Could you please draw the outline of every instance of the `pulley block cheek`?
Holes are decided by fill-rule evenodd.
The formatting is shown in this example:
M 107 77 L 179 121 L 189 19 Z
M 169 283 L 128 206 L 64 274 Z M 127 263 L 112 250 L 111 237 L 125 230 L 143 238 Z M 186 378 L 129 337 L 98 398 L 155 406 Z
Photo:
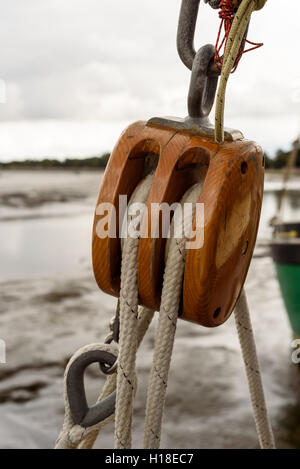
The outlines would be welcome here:
M 203 186 L 199 201 L 204 204 L 204 240 L 203 247 L 193 250 L 188 250 L 186 259 L 183 295 L 183 311 L 182 318 L 210 327 L 214 327 L 226 322 L 234 308 L 244 284 L 253 253 L 259 224 L 263 194 L 264 174 L 264 158 L 261 148 L 254 143 L 246 140 L 242 140 L 231 143 L 222 144 L 215 156 L 211 158 L 209 168 Z
M 209 327 L 218 326 L 228 319 L 238 298 L 246 277 L 255 244 L 262 201 L 264 172 L 262 151 L 256 144 L 243 139 L 239 133 L 228 134 L 226 142 L 219 146 L 206 131 L 198 134 L 193 127 L 180 129 L 165 122 L 151 121 L 134 123 L 122 135 L 113 151 L 104 175 L 95 214 L 93 234 L 93 265 L 95 277 L 100 289 L 114 296 L 120 296 L 121 245 L 119 236 L 124 210 L 120 205 L 120 196 L 127 196 L 127 203 L 136 187 L 150 169 L 155 171 L 142 224 L 138 258 L 138 281 L 139 303 L 151 309 L 159 310 L 164 268 L 166 239 L 162 235 L 164 229 L 160 212 L 157 208 L 166 203 L 170 205 L 181 200 L 185 192 L 196 183 L 203 182 L 199 203 L 204 204 L 204 227 L 193 226 L 194 230 L 201 229 L 203 241 L 200 245 L 187 250 L 183 289 L 182 307 L 180 313 L 181 318 Z M 109 236 L 102 237 L 99 231 L 104 215 L 103 208 L 107 205 L 105 216 L 110 230 Z M 112 205 L 116 210 L 109 210 Z
M 95 212 L 93 229 L 92 252 L 93 267 L 95 278 L 101 290 L 113 296 L 119 296 L 120 288 L 121 253 L 120 232 L 122 228 L 122 221 L 130 198 L 134 190 L 145 174 L 149 155 L 153 161 L 157 160 L 161 152 L 175 134 L 175 130 L 165 131 L 158 140 L 155 129 L 147 129 L 144 122 L 138 122 L 128 127 L 122 134 L 111 155 L 104 174 Z M 101 236 L 102 220 L 103 215 L 109 228 L 108 236 Z

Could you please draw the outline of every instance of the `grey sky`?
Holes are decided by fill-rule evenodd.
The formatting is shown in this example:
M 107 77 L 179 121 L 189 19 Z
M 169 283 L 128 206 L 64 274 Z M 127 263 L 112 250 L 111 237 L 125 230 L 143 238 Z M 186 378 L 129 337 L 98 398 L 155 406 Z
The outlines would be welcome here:
M 176 28 L 181 0 L 27 0 L 2 1 L 0 20 L 0 76 L 6 83 L 6 104 L 0 104 L 0 159 L 7 160 L 14 158 L 97 154 L 111 149 L 121 130 L 132 121 L 158 115 L 186 115 L 186 99 L 190 73 L 179 60 L 176 51 Z M 244 57 L 237 72 L 231 76 L 227 97 L 226 112 L 226 125 L 242 129 L 246 137 L 259 141 L 269 153 L 278 147 L 288 147 L 300 128 L 300 67 L 297 59 L 300 6 L 299 0 L 289 0 L 287 10 L 287 0 L 269 0 L 264 10 L 254 13 L 248 39 L 265 42 L 264 47 Z M 196 47 L 208 42 L 214 43 L 219 23 L 217 13 L 201 1 L 196 40 Z

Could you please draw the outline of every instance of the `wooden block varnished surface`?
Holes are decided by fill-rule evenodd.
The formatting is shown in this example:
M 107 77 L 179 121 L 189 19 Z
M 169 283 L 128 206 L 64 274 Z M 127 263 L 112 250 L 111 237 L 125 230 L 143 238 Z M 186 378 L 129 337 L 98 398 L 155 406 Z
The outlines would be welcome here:
M 222 145 L 215 156 L 211 160 L 199 201 L 204 204 L 205 215 L 204 220 L 204 244 L 202 248 L 188 251 L 186 261 L 183 300 L 183 318 L 210 327 L 218 326 L 228 319 L 234 307 L 244 283 L 251 260 L 256 239 L 260 216 L 263 193 L 264 172 L 262 151 L 256 144 L 244 140 L 234 144 Z
M 112 153 L 105 171 L 97 203 L 94 220 L 92 246 L 92 254 L 94 274 L 100 289 L 111 295 L 118 296 L 120 287 L 120 275 L 121 253 L 120 241 L 118 236 L 119 228 L 119 195 L 127 195 L 128 201 L 133 191 L 142 177 L 145 163 L 145 157 L 150 153 L 158 155 L 176 132 L 168 131 L 160 134 L 158 139 L 156 130 L 146 128 L 145 122 L 137 122 L 126 129 L 121 136 Z M 116 237 L 99 238 L 97 226 L 100 221 L 100 218 L 97 212 L 100 204 L 112 204 L 116 209 Z
M 157 159 L 157 166 L 148 199 L 147 219 L 143 220 L 138 259 L 138 284 L 140 304 L 155 309 L 159 309 L 164 267 L 165 239 L 148 236 L 157 230 L 162 230 L 161 217 L 151 218 L 151 207 L 156 204 L 179 202 L 187 189 L 197 182 L 204 181 L 199 202 L 204 204 L 204 244 L 200 248 L 188 250 L 184 276 L 182 318 L 210 327 L 218 326 L 228 318 L 236 302 L 247 273 L 257 234 L 263 191 L 263 156 L 261 150 L 255 143 L 244 140 L 219 145 L 211 139 L 197 136 L 164 128 L 160 129 L 149 126 L 144 122 L 139 122 L 129 127 L 121 136 L 112 154 L 104 175 L 97 205 L 109 202 L 119 210 L 118 203 L 119 195 L 128 195 L 128 200 L 144 173 L 146 156 L 150 154 Z M 108 237 L 101 239 L 97 234 L 97 228 L 100 218 L 96 209 L 93 233 L 93 264 L 95 277 L 100 288 L 110 294 L 118 296 L 120 287 L 120 268 L 121 260 L 120 239 Z

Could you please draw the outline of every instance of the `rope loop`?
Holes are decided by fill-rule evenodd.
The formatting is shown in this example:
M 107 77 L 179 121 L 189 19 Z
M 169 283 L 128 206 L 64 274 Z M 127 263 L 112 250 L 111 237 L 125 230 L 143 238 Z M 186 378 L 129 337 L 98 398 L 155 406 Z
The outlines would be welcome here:
M 69 400 L 70 394 L 69 372 L 76 363 L 91 353 L 98 353 L 110 355 L 115 358 L 118 357 L 118 347 L 113 344 L 90 344 L 79 349 L 71 358 L 66 368 L 64 376 L 64 389 L 65 415 L 63 427 L 57 440 L 55 449 L 68 449 L 91 448 L 101 428 L 113 418 L 113 413 L 110 412 L 102 421 L 89 427 L 85 427 L 79 423 L 82 419 L 76 420 L 78 415 L 75 404 L 75 413 L 73 416 L 74 408 Z M 101 394 L 97 400 L 97 404 L 112 394 L 116 387 L 116 375 L 109 375 L 106 381 Z M 83 381 L 80 384 L 82 393 L 83 385 Z M 86 396 L 79 396 L 84 399 Z M 83 373 L 80 377 L 83 379 Z M 89 409 L 85 408 L 86 412 Z

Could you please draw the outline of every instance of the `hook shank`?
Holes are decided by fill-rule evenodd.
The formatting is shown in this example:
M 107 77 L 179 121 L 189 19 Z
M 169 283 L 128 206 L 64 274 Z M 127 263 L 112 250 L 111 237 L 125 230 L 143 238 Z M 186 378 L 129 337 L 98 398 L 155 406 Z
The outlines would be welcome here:
M 194 39 L 197 19 L 199 10 L 200 0 L 182 0 L 177 33 L 177 48 L 180 59 L 188 69 L 192 70 L 194 60 L 196 56 L 196 52 L 194 44 Z M 213 61 L 209 65 L 208 72 L 208 76 L 219 76 L 220 72 Z M 204 0 L 204 2 L 209 4 L 213 9 L 219 8 L 220 0 Z

